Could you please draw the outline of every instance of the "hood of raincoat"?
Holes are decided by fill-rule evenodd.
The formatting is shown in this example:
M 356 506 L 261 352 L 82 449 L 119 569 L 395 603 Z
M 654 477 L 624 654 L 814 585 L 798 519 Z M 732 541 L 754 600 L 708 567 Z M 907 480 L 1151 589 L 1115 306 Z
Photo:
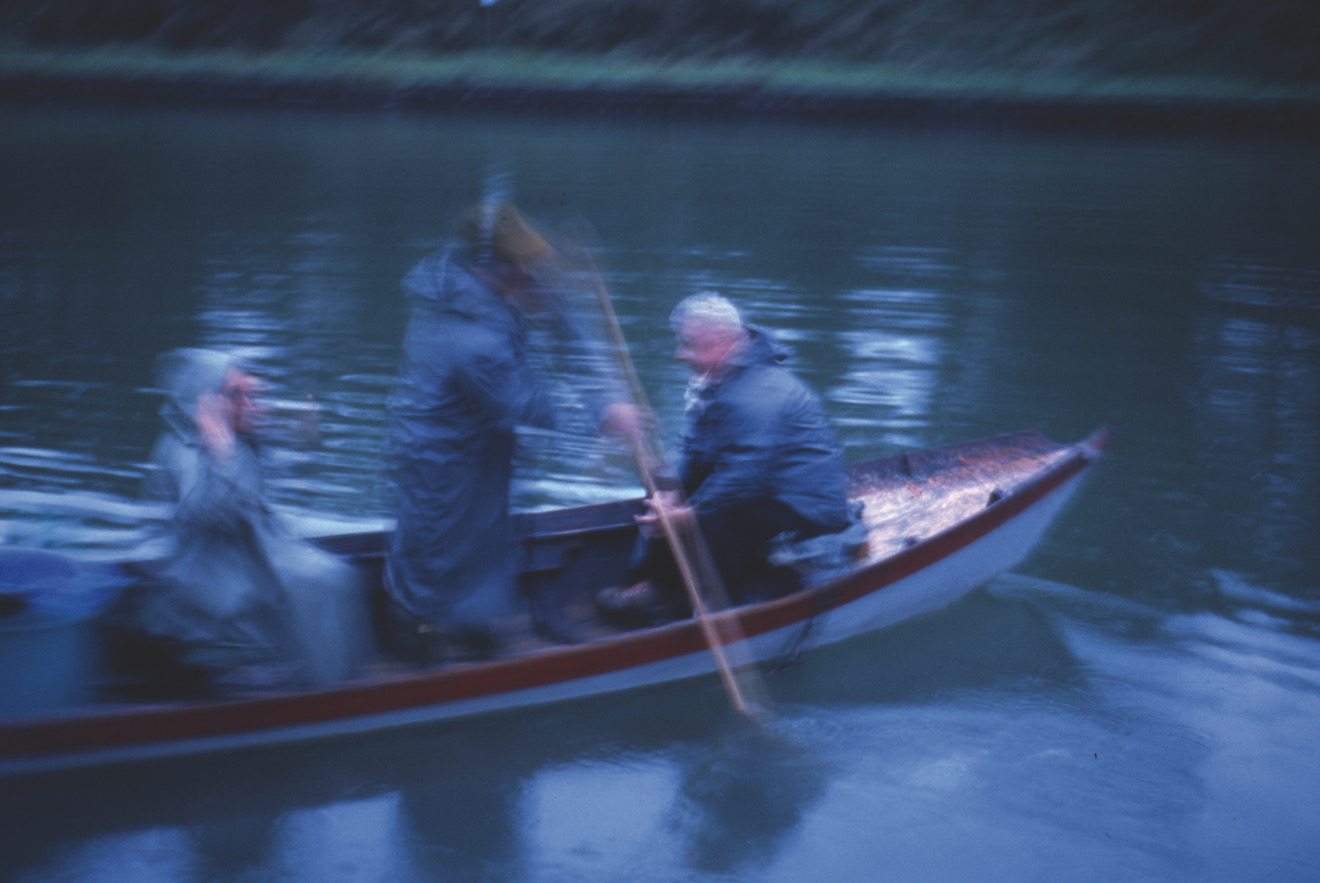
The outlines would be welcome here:
M 405 294 L 416 306 L 443 313 L 452 313 L 490 325 L 503 327 L 510 323 L 521 326 L 524 316 L 545 324 L 559 340 L 575 344 L 582 344 L 588 337 L 565 305 L 558 277 L 563 271 L 552 258 L 533 260 L 525 270 L 497 260 L 484 263 L 473 249 L 459 246 L 429 255 L 406 274 L 402 284 Z M 518 306 L 497 293 L 491 282 L 502 281 L 521 290 Z
M 171 429 L 185 438 L 196 437 L 196 410 L 199 397 L 206 393 L 218 394 L 222 391 L 226 376 L 230 369 L 242 369 L 236 357 L 217 351 L 195 348 L 181 348 L 163 354 L 157 358 L 154 370 L 155 385 L 164 391 L 167 398 L 160 411 L 161 416 Z
M 740 356 L 734 360 L 736 364 L 745 365 L 759 363 L 783 363 L 789 360 L 793 353 L 791 348 L 774 337 L 772 333 L 758 326 L 747 325 L 746 329 L 750 343 Z
M 405 277 L 402 284 L 406 295 L 416 305 L 443 312 L 452 312 L 481 321 L 502 324 L 509 321 L 514 312 L 512 307 L 474 277 L 469 268 L 475 256 L 465 249 L 454 249 L 429 255 L 416 265 Z

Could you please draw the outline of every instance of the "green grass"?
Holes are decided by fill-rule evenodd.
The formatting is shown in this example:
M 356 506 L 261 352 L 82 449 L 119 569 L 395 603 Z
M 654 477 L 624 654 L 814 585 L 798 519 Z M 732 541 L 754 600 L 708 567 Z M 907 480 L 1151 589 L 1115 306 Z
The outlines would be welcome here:
M 1263 85 L 1230 77 L 1160 76 L 1101 76 L 1071 72 L 955 71 L 917 72 L 905 66 L 796 59 L 772 62 L 738 57 L 664 60 L 496 50 L 427 55 L 395 52 L 325 51 L 252 53 L 227 50 L 178 53 L 108 46 L 75 51 L 0 45 L 0 77 L 22 75 L 57 78 L 283 81 L 371 85 L 402 90 L 457 84 L 510 88 L 569 90 L 605 90 L 649 89 L 682 91 L 735 90 L 775 95 L 958 97 L 1023 100 L 1145 100 L 1320 101 L 1320 87 L 1284 83 Z

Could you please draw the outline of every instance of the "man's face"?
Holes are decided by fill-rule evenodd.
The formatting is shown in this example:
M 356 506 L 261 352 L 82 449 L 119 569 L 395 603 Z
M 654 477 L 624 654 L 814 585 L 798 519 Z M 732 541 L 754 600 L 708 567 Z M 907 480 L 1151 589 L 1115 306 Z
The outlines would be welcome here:
M 256 424 L 260 417 L 260 410 L 254 400 L 260 388 L 260 381 L 254 376 L 230 367 L 226 374 L 220 395 L 226 421 L 236 433 L 249 433 L 255 430 Z
M 722 364 L 738 341 L 738 335 L 728 328 L 689 320 L 679 327 L 677 335 L 677 345 L 674 355 L 675 359 L 684 363 L 694 374 L 703 375 L 711 372 Z

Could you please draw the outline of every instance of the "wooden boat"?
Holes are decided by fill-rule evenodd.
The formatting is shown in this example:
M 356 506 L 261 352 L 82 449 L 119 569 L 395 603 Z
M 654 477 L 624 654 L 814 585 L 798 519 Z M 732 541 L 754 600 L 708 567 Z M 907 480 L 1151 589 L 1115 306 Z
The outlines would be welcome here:
M 575 644 L 539 639 L 532 628 L 500 658 L 421 667 L 383 658 L 356 680 L 321 689 L 268 691 L 214 699 L 131 701 L 102 692 L 96 701 L 0 723 L 0 774 L 74 766 L 364 732 L 592 696 L 714 674 L 717 669 L 702 629 L 692 618 L 630 632 L 612 628 L 592 617 L 590 600 L 600 588 L 619 583 L 636 532 L 632 517 L 643 508 L 639 499 L 534 513 L 528 517 L 525 584 L 579 635 Z M 868 543 L 851 571 L 785 596 L 711 614 L 718 634 L 741 634 L 740 648 L 749 660 L 761 664 L 883 628 L 954 601 L 1022 560 L 1057 516 L 1108 442 L 1106 429 L 1081 442 L 1062 446 L 1032 431 L 863 462 L 850 467 L 850 496 L 862 503 Z M 322 545 L 358 561 L 379 579 L 384 533 L 364 533 L 325 538 Z

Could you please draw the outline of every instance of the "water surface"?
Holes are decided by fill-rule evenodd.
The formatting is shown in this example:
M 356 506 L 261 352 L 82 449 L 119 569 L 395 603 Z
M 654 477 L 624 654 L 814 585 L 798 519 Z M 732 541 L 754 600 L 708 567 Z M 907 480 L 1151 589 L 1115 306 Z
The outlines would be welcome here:
M 682 371 L 672 360 L 667 313 L 685 293 L 717 287 L 795 346 L 797 371 L 822 395 L 850 459 L 1037 426 L 1065 442 L 1112 423 L 1120 440 L 1064 519 L 1027 563 L 949 610 L 807 658 L 768 680 L 777 715 L 765 729 L 751 732 L 726 711 L 716 683 L 367 738 L 5 783 L 0 793 L 6 880 L 299 880 L 1308 879 L 1320 855 L 1320 765 L 1310 744 L 1320 722 L 1320 589 L 1316 551 L 1320 413 L 1320 175 L 1313 144 L 1247 139 L 1072 138 L 848 128 L 260 112 L 108 112 L 5 109 L 0 112 L 0 529 L 4 542 L 108 559 L 129 553 L 147 538 L 139 482 L 159 422 L 149 366 L 158 353 L 180 345 L 234 348 L 261 369 L 274 404 L 298 415 L 310 394 L 319 408 L 319 445 L 273 447 L 273 495 L 290 516 L 353 527 L 390 518 L 381 429 L 406 313 L 398 281 L 442 237 L 493 166 L 510 171 L 519 203 L 557 232 L 593 227 L 600 261 L 651 401 L 671 434 L 680 424 Z M 520 467 L 519 507 L 558 505 L 638 494 L 626 457 L 594 439 L 530 435 Z

